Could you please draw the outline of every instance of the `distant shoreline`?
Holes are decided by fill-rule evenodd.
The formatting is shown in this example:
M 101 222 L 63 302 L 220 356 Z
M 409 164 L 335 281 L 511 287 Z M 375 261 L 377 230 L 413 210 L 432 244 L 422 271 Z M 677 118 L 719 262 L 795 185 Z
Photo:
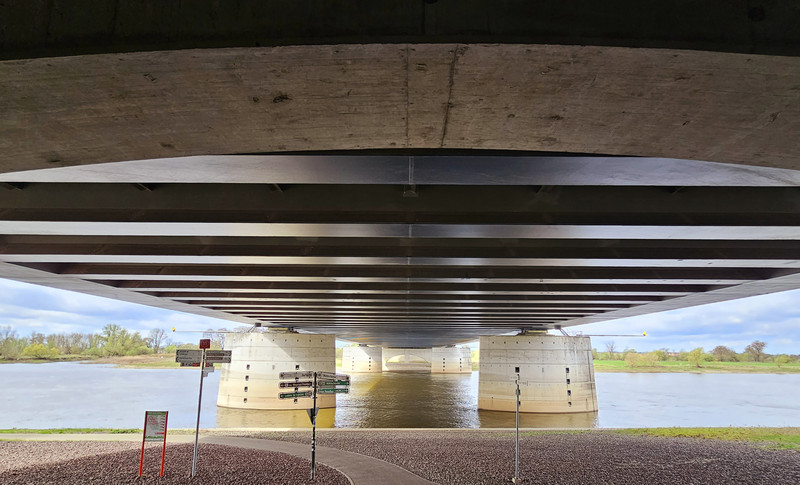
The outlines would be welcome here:
M 660 362 L 653 366 L 630 367 L 622 360 L 595 360 L 594 365 L 596 373 L 672 373 L 757 374 L 800 374 L 800 363 L 785 364 L 781 366 L 771 363 L 745 362 L 703 362 L 699 368 L 689 362 L 675 361 Z M 183 368 L 175 362 L 173 354 L 155 354 L 153 355 L 107 357 L 94 359 L 78 356 L 52 360 L 22 360 L 12 361 L 0 360 L 0 364 L 21 363 L 39 364 L 57 362 L 78 362 L 88 364 L 97 364 L 112 365 L 122 368 L 165 369 Z M 187 370 L 192 367 L 182 367 Z

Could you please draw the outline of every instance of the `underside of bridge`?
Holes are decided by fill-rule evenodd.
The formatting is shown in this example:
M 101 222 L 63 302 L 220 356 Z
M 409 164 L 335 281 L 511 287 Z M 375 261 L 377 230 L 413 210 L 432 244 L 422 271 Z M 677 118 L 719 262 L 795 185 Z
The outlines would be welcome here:
M 298 9 L 283 2 L 238 2 L 235 8 L 212 2 L 156 2 L 147 8 L 122 0 L 92 11 L 84 2 L 7 2 L 0 6 L 0 209 L 0 276 L 251 324 L 333 334 L 356 342 L 398 347 L 434 347 L 517 330 L 566 327 L 800 287 L 800 28 L 796 2 L 708 1 L 698 12 L 696 2 L 671 1 L 644 10 L 639 2 L 467 2 L 318 2 L 315 8 Z

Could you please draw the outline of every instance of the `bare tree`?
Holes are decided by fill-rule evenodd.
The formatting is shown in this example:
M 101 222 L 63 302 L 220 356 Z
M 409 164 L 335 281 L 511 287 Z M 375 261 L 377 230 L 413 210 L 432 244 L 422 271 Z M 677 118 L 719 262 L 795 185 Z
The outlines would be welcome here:
M 745 352 L 751 355 L 756 362 L 760 362 L 762 357 L 764 356 L 764 349 L 767 345 L 765 342 L 756 340 L 754 341 L 745 348 Z
M 162 329 L 151 329 L 148 335 L 150 341 L 150 345 L 154 352 L 155 353 L 159 353 L 163 344 L 165 343 L 166 336 L 166 332 Z
M 736 361 L 736 352 L 732 349 L 726 346 L 718 345 L 711 352 L 714 356 L 717 361 L 726 362 L 732 362 Z
M 609 359 L 614 360 L 616 351 L 615 341 L 608 341 L 610 342 L 606 342 L 605 347 L 606 347 L 606 351 L 609 355 Z

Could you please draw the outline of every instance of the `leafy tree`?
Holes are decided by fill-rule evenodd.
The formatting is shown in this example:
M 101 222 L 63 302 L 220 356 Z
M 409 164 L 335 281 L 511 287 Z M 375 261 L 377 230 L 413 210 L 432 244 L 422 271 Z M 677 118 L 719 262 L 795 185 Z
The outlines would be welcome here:
M 694 349 L 688 353 L 688 357 L 687 360 L 698 368 L 701 367 L 700 363 L 704 361 L 704 349 L 701 347 L 697 347 L 699 348 Z
M 0 326 L 0 356 L 7 360 L 18 360 L 28 343 L 27 339 L 17 337 L 16 331 L 10 326 Z
M 760 362 L 764 355 L 764 349 L 767 344 L 762 341 L 755 340 L 745 348 L 745 353 L 750 354 L 755 362 Z
M 654 367 L 659 365 L 658 363 L 662 360 L 659 351 L 653 351 L 642 355 L 642 365 L 646 367 Z
M 624 360 L 626 365 L 630 367 L 638 367 L 643 364 L 641 355 L 637 353 L 633 352 L 629 352 L 625 354 Z
M 782 354 L 775 357 L 774 362 L 779 368 L 783 365 L 788 364 L 792 362 L 792 358 L 786 354 Z
M 52 359 L 58 357 L 59 354 L 56 348 L 49 347 L 41 343 L 34 343 L 27 346 L 22 352 L 22 356 L 38 359 Z
M 726 346 L 718 345 L 711 352 L 711 353 L 717 361 L 724 362 L 732 362 L 736 361 L 736 352 L 732 349 Z
M 656 350 L 649 353 L 653 356 L 653 359 L 657 362 L 659 362 L 667 360 L 667 355 L 666 351 L 662 350 Z

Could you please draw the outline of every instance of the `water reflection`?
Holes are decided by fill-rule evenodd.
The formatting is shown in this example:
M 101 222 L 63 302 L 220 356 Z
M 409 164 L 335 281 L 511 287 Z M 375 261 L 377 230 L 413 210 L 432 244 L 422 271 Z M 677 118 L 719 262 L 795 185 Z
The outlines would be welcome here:
M 217 407 L 216 416 L 216 426 L 220 428 L 312 428 L 306 409 L 277 411 L 269 410 L 251 410 Z M 320 409 L 317 418 L 317 428 L 333 428 L 335 424 L 335 408 Z M 310 399 L 308 405 L 310 408 Z
M 320 410 L 317 427 L 360 428 L 508 428 L 515 426 L 515 413 L 477 410 L 478 382 L 478 373 L 466 374 L 444 374 L 387 372 L 380 374 L 353 374 L 350 394 L 337 396 L 337 409 Z M 289 411 L 266 411 L 217 408 L 217 427 L 266 427 L 270 428 L 311 427 L 305 410 Z M 597 413 L 577 413 L 564 415 L 542 414 L 520 414 L 520 426 L 534 428 L 581 428 L 597 426 Z

